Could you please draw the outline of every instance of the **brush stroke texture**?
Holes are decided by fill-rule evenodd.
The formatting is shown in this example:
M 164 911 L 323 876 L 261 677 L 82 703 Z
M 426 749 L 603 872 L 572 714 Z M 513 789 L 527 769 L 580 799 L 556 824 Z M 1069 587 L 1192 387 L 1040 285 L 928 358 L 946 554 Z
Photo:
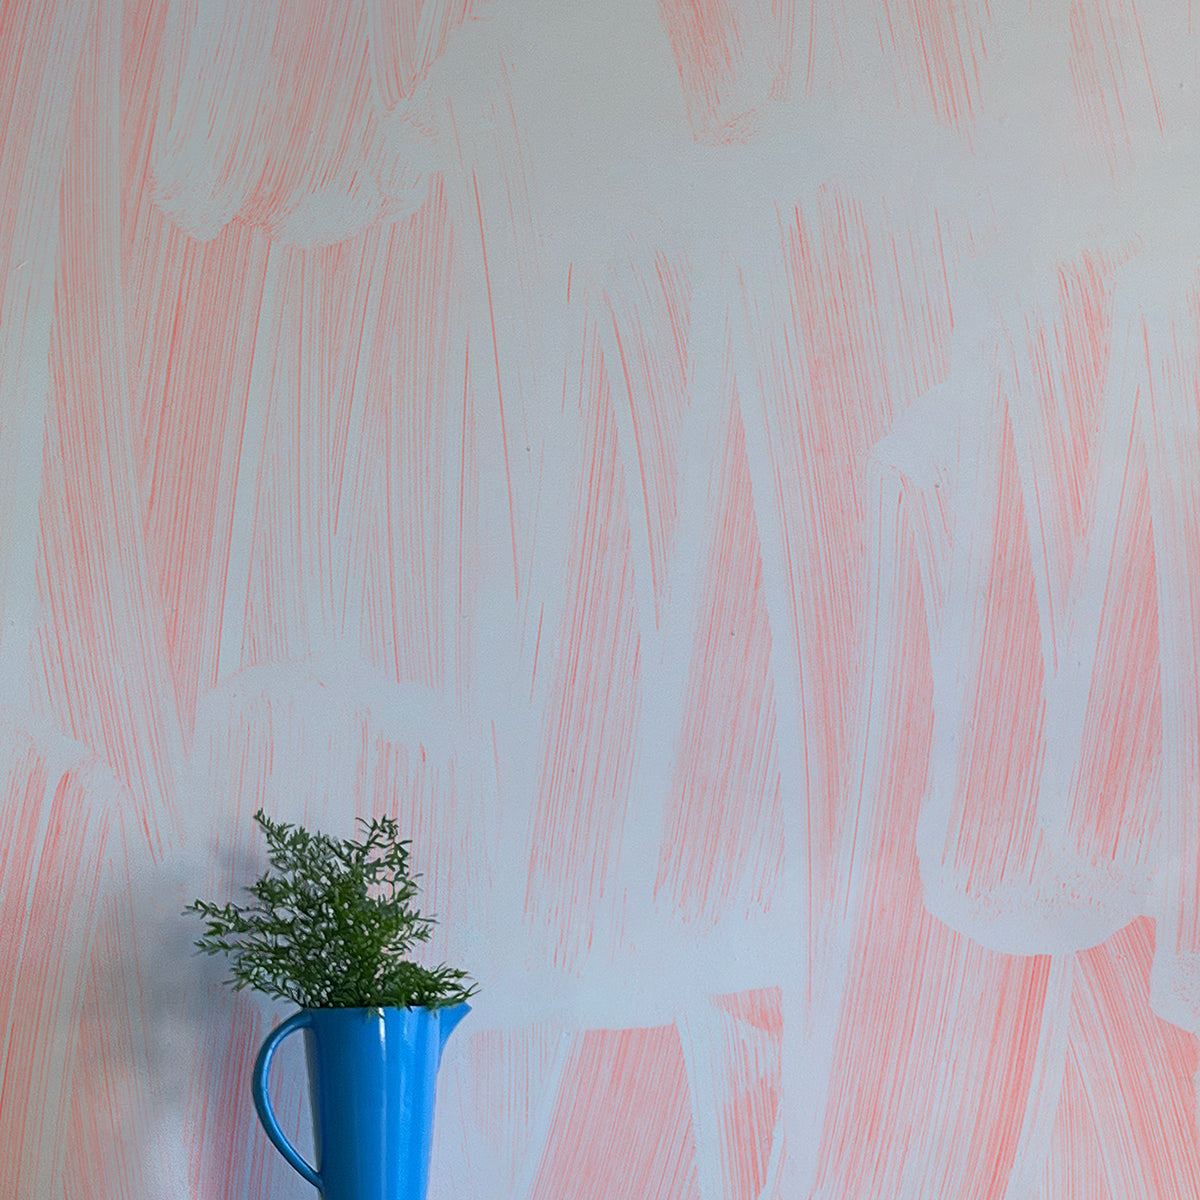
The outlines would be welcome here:
M 194 894 L 233 895 L 261 866 L 249 819 L 256 807 L 346 833 L 361 814 L 393 812 L 411 835 L 437 932 L 429 953 L 472 966 L 484 990 L 444 1063 L 432 1200 L 629 1196 L 633 1200 L 1157 1198 L 1196 1192 L 1200 936 L 1200 611 L 1200 232 L 1193 214 L 1198 32 L 1190 8 L 1154 0 L 1060 0 L 1014 16 L 989 3 L 621 0 L 595 7 L 477 0 L 125 0 L 121 5 L 17 0 L 0 8 L 0 1000 L 0 1192 L 17 1200 L 281 1198 L 297 1183 L 254 1126 L 244 1076 L 277 1007 L 221 989 L 218 966 L 191 957 L 179 907 Z M 303 1136 L 304 1074 L 295 1055 L 275 1080 L 280 1114 Z
M 532 934 L 548 940 L 551 957 L 556 964 L 569 965 L 590 946 L 598 922 L 611 927 L 615 898 L 614 864 L 629 799 L 636 745 L 632 739 L 641 693 L 637 612 L 632 580 L 629 519 L 604 358 L 594 335 L 586 345 L 576 394 L 589 428 L 571 520 L 571 552 L 566 577 L 570 581 L 562 642 L 542 736 L 542 785 L 532 823 L 525 916 Z
M 715 923 L 728 912 L 769 908 L 778 881 L 784 838 L 780 780 L 775 741 L 777 719 L 770 666 L 771 637 L 763 587 L 761 552 L 752 505 L 744 435 L 737 406 L 731 405 L 723 459 L 715 482 L 718 498 L 717 518 L 707 562 L 689 669 L 687 705 L 677 745 L 655 887 L 671 896 L 676 911 L 689 919 Z
M 529 1194 L 532 1199 L 549 1200 L 567 1190 L 587 1198 L 629 1193 L 658 1200 L 698 1198 L 694 1140 L 687 1105 L 687 1083 L 678 1033 L 671 1027 L 581 1033 L 563 1075 L 542 1159 Z M 649 1093 L 654 1095 L 657 1119 L 651 1126 L 640 1123 L 638 1099 Z
M 103 875 L 105 840 L 113 813 L 131 801 L 110 771 L 84 747 L 29 725 L 7 709 L 3 714 L 3 757 L 0 761 L 0 848 L 0 1000 L 4 1021 L 0 1052 L 0 1136 L 6 1151 L 0 1164 L 0 1185 L 8 1195 L 20 1198 L 56 1194 L 61 1189 L 65 1141 L 86 975 Z
M 47 414 L 40 516 L 42 537 L 38 567 L 39 591 L 44 603 L 37 644 L 39 706 L 76 740 L 101 749 L 133 790 L 148 842 L 159 849 L 172 835 L 177 772 L 182 751 L 173 687 L 165 653 L 163 616 L 146 557 L 134 462 L 131 396 L 123 353 L 123 324 L 119 295 L 104 283 L 118 273 L 117 89 L 118 21 L 106 8 L 94 14 L 90 43 L 78 73 L 69 153 L 62 183 L 61 236 L 50 352 L 50 407 Z

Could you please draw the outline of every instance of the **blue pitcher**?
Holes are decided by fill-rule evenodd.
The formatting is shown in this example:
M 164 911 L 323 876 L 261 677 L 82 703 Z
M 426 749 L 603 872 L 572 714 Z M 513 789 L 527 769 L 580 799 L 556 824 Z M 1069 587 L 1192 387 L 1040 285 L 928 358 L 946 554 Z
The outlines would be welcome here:
M 253 1100 L 266 1133 L 288 1163 L 327 1200 L 425 1200 L 432 1136 L 437 1073 L 446 1039 L 470 1008 L 463 1003 L 447 1008 L 358 1008 L 301 1010 L 271 1032 L 259 1052 L 252 1075 Z M 299 1029 L 305 1034 L 316 1167 L 306 1162 L 280 1130 L 268 1097 L 268 1073 L 274 1052 L 283 1039 Z

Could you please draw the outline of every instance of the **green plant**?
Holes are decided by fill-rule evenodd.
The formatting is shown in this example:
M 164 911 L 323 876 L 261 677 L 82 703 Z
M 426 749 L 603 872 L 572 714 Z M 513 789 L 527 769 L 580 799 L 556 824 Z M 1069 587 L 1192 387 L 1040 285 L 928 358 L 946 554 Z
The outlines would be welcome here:
M 464 971 L 441 965 L 429 968 L 410 959 L 414 946 L 429 939 L 435 922 L 413 907 L 418 887 L 408 868 L 410 842 L 400 839 L 397 822 L 386 816 L 364 821 L 362 840 L 338 839 L 270 818 L 260 809 L 253 817 L 266 836 L 270 869 L 247 889 L 252 899 L 246 906 L 193 900 L 183 911 L 196 913 L 205 921 L 205 933 L 194 944 L 206 954 L 226 954 L 231 961 L 232 978 L 226 981 L 237 990 L 248 987 L 307 1008 L 380 1007 L 442 1007 L 463 1001 L 475 991 Z

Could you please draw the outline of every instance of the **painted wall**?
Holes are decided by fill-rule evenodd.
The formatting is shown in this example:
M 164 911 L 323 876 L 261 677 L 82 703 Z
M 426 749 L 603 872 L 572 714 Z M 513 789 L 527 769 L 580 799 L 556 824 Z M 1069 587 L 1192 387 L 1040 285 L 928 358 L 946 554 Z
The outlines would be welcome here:
M 260 868 L 255 808 L 348 834 L 358 813 L 394 812 L 414 839 L 442 955 L 471 968 L 483 990 L 444 1062 L 432 1198 L 492 1200 L 1160 1200 L 1200 1189 L 1195 1077 L 1200 1013 L 1200 114 L 1199 30 L 1190 0 L 875 0 L 255 0 L 9 0 L 0 9 L 0 1013 L 0 1195 L 27 1200 L 280 1200 L 306 1191 L 260 1135 L 247 1095 L 249 1062 L 279 1009 L 220 987 L 221 964 L 191 955 L 185 900 L 236 890 Z M 300 1063 L 282 1053 L 278 1105 L 294 1129 L 305 1122 Z

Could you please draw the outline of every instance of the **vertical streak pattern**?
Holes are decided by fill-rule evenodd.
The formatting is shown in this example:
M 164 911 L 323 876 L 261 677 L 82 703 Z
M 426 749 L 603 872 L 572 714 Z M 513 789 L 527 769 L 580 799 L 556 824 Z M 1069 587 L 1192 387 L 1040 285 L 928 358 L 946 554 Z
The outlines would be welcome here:
M 129 800 L 104 766 L 61 739 L 48 741 L 4 715 L 0 751 L 0 1146 L 0 1191 L 19 1200 L 60 1194 L 81 1007 L 95 920 L 108 824 L 116 808 Z
M 437 923 L 428 955 L 467 967 L 482 985 L 470 1024 L 446 1047 L 432 1200 L 1163 1200 L 1200 1191 L 1200 276 L 1194 197 L 1200 43 L 1194 0 L 1049 0 L 1015 16 L 996 0 L 607 0 L 599 5 L 468 0 L 7 0 L 0 16 L 0 1200 L 268 1200 L 297 1183 L 256 1127 L 245 1079 L 275 1005 L 219 988 L 220 965 L 189 956 L 191 895 L 231 898 L 261 871 L 255 809 L 344 835 L 361 814 L 399 819 Z M 308 1144 L 299 1040 L 273 1083 L 284 1126 Z
M 40 515 L 43 540 L 38 583 L 46 609 L 39 633 L 42 703 L 75 738 L 102 749 L 137 798 L 139 822 L 150 845 L 160 849 L 175 823 L 174 794 L 182 744 L 160 600 L 151 578 L 141 518 L 130 388 L 122 351 L 124 344 L 119 275 L 116 60 L 118 47 L 116 13 L 102 6 L 93 19 L 91 43 L 78 79 L 69 165 L 64 177 L 60 264 L 56 287 L 51 359 L 53 410 L 48 425 Z
M 626 278 L 612 279 L 604 294 L 612 316 L 619 373 L 609 384 L 628 411 L 636 458 L 640 501 L 633 510 L 644 514 L 656 623 L 661 623 L 668 592 L 668 569 L 673 558 L 678 502 L 680 438 L 689 405 L 690 360 L 690 281 L 687 263 L 658 250 L 645 255 L 653 264 L 646 269 L 636 260 L 620 273 Z
M 555 963 L 570 966 L 590 945 L 598 925 L 612 929 L 616 900 L 613 873 L 631 788 L 636 745 L 633 737 L 641 700 L 638 627 L 632 580 L 628 507 L 619 461 L 606 365 L 593 332 L 585 344 L 578 398 L 587 419 L 587 442 L 571 519 L 571 549 L 566 574 L 568 590 L 554 681 L 545 711 L 539 785 L 531 832 L 526 917 L 533 935 L 544 940 Z
M 1158 926 L 1153 981 L 1156 1012 L 1193 1032 L 1200 1031 L 1200 740 L 1195 733 L 1200 727 L 1200 483 L 1200 291 L 1193 276 L 1140 315 L 1131 312 L 1127 334 L 1134 359 L 1132 377 L 1145 387 L 1145 404 L 1138 409 L 1151 477 L 1151 511 L 1155 540 L 1162 697 L 1162 800 L 1164 903 Z
M 531 1200 L 555 1200 L 566 1192 L 582 1200 L 600 1200 L 613 1195 L 633 1195 L 652 1200 L 698 1200 L 694 1139 L 687 1104 L 687 1086 L 678 1034 L 670 1027 L 582 1033 L 563 1076 L 543 1157 L 529 1195 Z
M 744 435 L 737 404 L 731 407 L 724 453 L 716 478 L 717 510 L 689 669 L 688 699 L 678 745 L 655 888 L 668 894 L 684 917 L 714 923 L 724 915 L 769 907 L 782 861 L 783 833 L 779 772 L 775 746 L 776 714 L 770 669 L 771 635 L 763 590 L 761 551 L 754 517 Z
M 375 88 L 388 110 L 411 97 L 445 47 L 449 34 L 471 16 L 480 0 L 370 0 L 368 5 Z
M 764 106 L 786 94 L 790 78 L 794 27 L 793 4 L 769 0 L 750 0 L 738 4 L 725 0 L 658 0 L 660 13 L 671 44 L 683 89 L 692 130 L 698 142 L 726 145 L 750 140 L 762 124 Z
M 50 386 L 48 363 L 58 257 L 63 166 L 75 108 L 75 80 L 90 23 L 90 7 L 50 7 L 33 1 L 2 6 L 0 25 L 0 182 L 5 200 L 0 212 L 0 482 L 0 700 L 25 707 L 30 701 L 31 644 L 37 609 L 36 565 L 37 541 L 33 534 L 42 480 L 44 431 Z
M 882 221 L 873 228 L 863 207 L 831 189 L 822 191 L 808 207 L 792 210 L 782 230 L 784 276 L 747 295 L 747 320 L 761 392 L 761 420 L 768 464 L 758 467 L 779 513 L 780 544 L 768 548 L 783 576 L 787 610 L 773 615 L 772 637 L 787 635 L 799 665 L 807 797 L 805 847 L 814 912 L 829 904 L 838 886 L 844 836 L 854 825 L 854 810 L 842 802 L 851 777 L 864 685 L 864 602 L 870 537 L 868 453 L 893 422 L 899 401 L 930 383 L 945 351 L 948 300 L 929 264 L 908 265 L 921 236 L 912 231 L 913 251 L 904 246 L 905 235 Z

